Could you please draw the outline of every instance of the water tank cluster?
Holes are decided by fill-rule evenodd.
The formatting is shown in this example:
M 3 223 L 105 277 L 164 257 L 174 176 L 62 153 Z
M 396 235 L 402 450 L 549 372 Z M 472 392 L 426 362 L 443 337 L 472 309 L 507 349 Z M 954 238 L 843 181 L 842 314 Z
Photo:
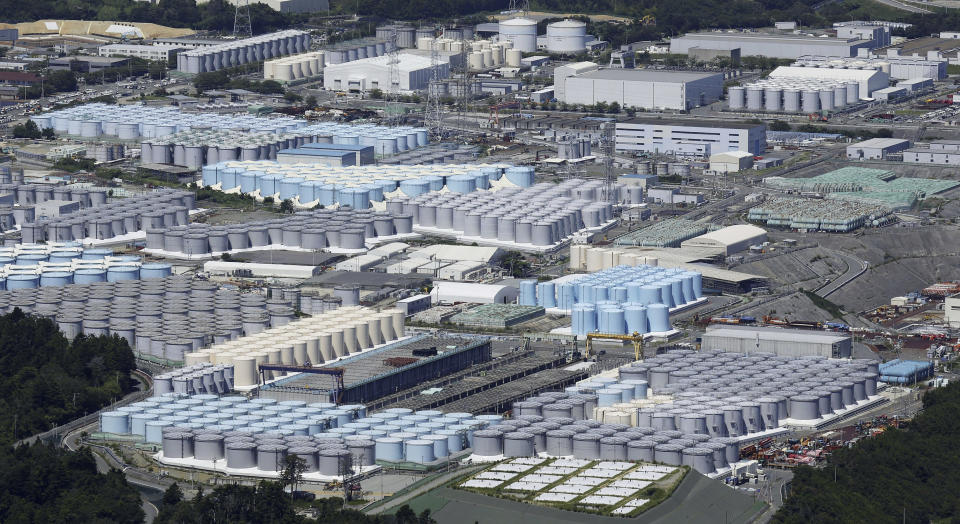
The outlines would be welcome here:
M 116 200 L 110 203 L 84 209 L 67 215 L 43 219 L 21 226 L 21 237 L 23 243 L 80 241 L 86 239 L 105 240 L 135 233 L 147 229 L 159 227 L 185 225 L 189 220 L 189 211 L 194 208 L 196 194 L 187 191 L 164 188 L 134 196 Z
M 416 29 L 408 24 L 403 23 L 399 24 L 389 24 L 378 26 L 375 32 L 375 37 L 380 40 L 389 41 L 393 40 L 393 35 L 396 35 L 396 43 L 399 48 L 413 48 L 416 44 Z
M 144 264 L 137 268 L 131 268 L 126 275 L 104 276 L 103 272 L 76 271 L 73 284 L 63 286 L 17 289 L 0 292 L 0 312 L 6 313 L 18 308 L 26 312 L 53 319 L 66 337 L 71 339 L 81 333 L 89 335 L 116 335 L 126 339 L 138 357 L 168 365 L 183 364 L 185 353 L 191 353 L 209 345 L 221 343 L 289 322 L 294 318 L 294 310 L 286 300 L 220 288 L 211 282 L 179 277 L 156 278 L 170 272 L 168 264 Z
M 202 363 L 188 366 L 153 376 L 154 393 L 159 396 L 169 393 L 175 393 L 183 395 L 192 395 L 211 394 L 215 395 L 228 393 L 233 390 L 233 367 L 229 365 Z
M 0 247 L 0 290 L 31 288 L 50 286 L 61 286 L 74 283 L 77 275 L 92 281 L 123 280 L 139 277 L 139 268 L 143 265 L 140 256 L 134 255 L 113 256 L 113 252 L 108 249 L 83 249 L 75 244 L 53 243 L 55 244 L 19 244 L 8 247 Z M 153 264 L 156 273 L 165 266 L 164 276 L 169 276 L 171 271 L 170 266 L 165 264 Z
M 260 62 L 276 57 L 306 52 L 310 49 L 311 37 L 308 32 L 297 30 L 284 30 L 244 39 L 225 42 L 221 44 L 188 50 L 177 54 L 177 70 L 188 73 L 195 74 L 240 66 L 244 64 Z
M 860 98 L 860 85 L 858 81 L 809 78 L 769 77 L 760 81 L 742 86 L 733 86 L 728 89 L 728 105 L 731 110 L 763 111 L 789 113 L 813 113 L 823 111 L 834 111 L 859 102 Z
M 485 40 L 478 40 L 469 43 L 469 52 L 467 56 L 467 65 L 470 70 L 484 70 L 502 66 L 519 67 L 522 56 L 523 50 L 517 47 L 513 41 L 509 40 L 503 40 L 496 42 Z
M 264 79 L 282 81 L 286 82 L 308 78 L 322 74 L 324 63 L 324 51 L 319 51 L 299 54 L 274 60 L 264 61 Z
M 488 188 L 488 181 L 497 175 L 496 167 L 478 170 L 476 174 L 448 177 L 446 185 L 448 191 L 438 192 L 441 186 L 423 187 L 422 193 L 404 191 L 407 195 L 387 200 L 387 211 L 411 215 L 419 231 L 455 235 L 468 241 L 496 240 L 498 245 L 509 243 L 527 247 L 546 248 L 564 241 L 580 230 L 599 227 L 613 219 L 612 206 L 603 199 L 602 182 L 571 179 L 558 184 L 542 183 L 529 186 L 533 179 L 533 169 L 529 167 L 505 168 L 503 179 L 518 187 L 505 187 L 491 191 L 475 191 Z M 491 176 L 483 177 L 489 171 Z
M 417 39 L 417 49 L 422 50 L 429 51 L 435 47 L 439 51 L 443 51 L 461 54 L 465 47 L 471 44 L 458 38 L 424 36 Z
M 404 314 L 398 309 L 379 312 L 363 307 L 346 305 L 334 310 L 329 310 L 317 315 L 274 324 L 272 328 L 247 331 L 243 338 L 227 340 L 185 355 L 185 364 L 215 363 L 234 366 L 234 387 L 254 386 L 259 382 L 258 365 L 264 363 L 292 365 L 317 365 L 367 350 L 400 338 L 404 336 Z M 278 378 L 284 374 L 277 372 L 266 372 L 266 379 Z
M 296 205 L 305 206 L 324 205 L 348 205 L 357 209 L 371 208 L 371 202 L 380 202 L 392 196 L 406 195 L 413 198 L 432 191 L 440 191 L 445 187 L 454 192 L 461 193 L 494 187 L 530 187 L 533 183 L 533 168 L 504 165 L 464 164 L 393 166 L 329 166 L 318 164 L 283 164 L 267 161 L 252 162 L 223 162 L 202 168 L 202 184 L 226 191 L 239 189 L 241 193 L 258 195 L 262 197 L 272 196 L 276 199 L 291 199 Z
M 742 437 L 779 428 L 786 423 L 810 423 L 856 407 L 877 394 L 878 362 L 869 360 L 843 360 L 814 357 L 795 359 L 760 352 L 747 354 L 710 351 L 674 350 L 619 368 L 618 379 L 610 377 L 594 377 L 577 385 L 578 390 L 593 392 L 599 396 L 599 406 L 594 418 L 628 420 L 631 425 L 695 433 L 705 433 L 712 437 Z M 647 397 L 638 397 L 636 389 L 631 397 L 628 386 L 646 383 Z M 619 400 L 614 393 L 621 389 Z
M 330 65 L 354 61 L 366 58 L 372 58 L 385 55 L 393 50 L 393 45 L 388 38 L 384 39 L 378 38 L 364 38 L 345 41 L 334 44 L 326 47 L 324 51 L 325 64 Z M 397 47 L 413 47 L 413 45 L 406 46 L 401 45 Z
M 394 236 L 412 233 L 413 218 L 403 215 L 395 216 L 388 213 L 364 209 L 341 208 L 300 211 L 290 217 L 223 226 L 214 226 L 198 223 L 167 228 L 151 228 L 146 230 L 146 249 L 151 252 L 182 255 L 217 255 L 228 252 L 232 253 L 272 246 L 279 248 L 311 250 L 338 249 L 356 250 L 365 248 L 367 242 Z
M 697 301 L 702 297 L 702 274 L 675 268 L 664 268 L 646 265 L 630 266 L 622 265 L 587 275 L 576 275 L 545 282 L 525 281 L 521 282 L 519 301 L 521 305 L 538 305 L 572 312 L 573 333 L 579 335 L 595 332 L 619 334 L 665 332 L 670 330 L 669 311 Z
M 586 49 L 587 35 L 587 30 L 586 25 L 583 21 L 566 19 L 561 21 L 555 22 L 548 24 L 546 30 L 547 44 L 546 48 L 550 53 L 571 54 L 581 53 Z
M 17 204 L 17 207 L 7 205 L 0 207 L 0 214 L 12 214 L 13 223 L 20 225 L 36 221 L 38 205 L 50 201 L 55 201 L 63 203 L 57 210 L 57 214 L 68 214 L 79 208 L 90 208 L 104 205 L 108 199 L 108 189 L 70 185 L 68 186 L 41 184 L 23 184 L 22 170 L 19 171 L 19 177 L 15 177 L 8 170 L 6 176 L 0 169 L 0 201 L 4 201 L 8 204 Z M 78 202 L 76 206 L 66 205 L 71 202 Z M 4 178 L 9 181 L 3 183 Z

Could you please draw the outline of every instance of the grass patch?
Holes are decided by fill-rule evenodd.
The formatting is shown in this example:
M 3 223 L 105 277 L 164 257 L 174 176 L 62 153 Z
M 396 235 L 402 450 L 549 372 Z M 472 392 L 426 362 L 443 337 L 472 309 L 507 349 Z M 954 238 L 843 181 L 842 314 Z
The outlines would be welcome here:
M 803 294 L 812 301 L 814 305 L 831 314 L 835 319 L 843 319 L 843 312 L 840 306 L 810 291 L 802 290 Z

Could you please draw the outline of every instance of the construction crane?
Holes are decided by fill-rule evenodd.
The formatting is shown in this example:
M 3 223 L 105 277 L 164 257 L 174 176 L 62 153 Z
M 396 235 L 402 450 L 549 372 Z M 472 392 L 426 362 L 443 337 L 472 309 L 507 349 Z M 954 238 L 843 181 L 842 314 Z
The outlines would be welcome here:
M 636 331 L 631 334 L 624 335 L 620 334 L 600 333 L 588 333 L 586 336 L 586 352 L 585 357 L 589 359 L 592 352 L 592 341 L 596 339 L 613 340 L 628 341 L 632 342 L 634 348 L 636 361 L 641 361 L 643 356 L 643 335 Z
M 266 379 L 265 372 L 270 371 L 275 371 L 287 373 L 306 373 L 328 375 L 332 376 L 334 380 L 335 403 L 340 405 L 345 386 L 344 385 L 344 376 L 345 370 L 341 367 L 330 367 L 322 368 L 312 367 L 309 361 L 302 366 L 275 364 L 259 364 L 260 384 L 266 384 Z

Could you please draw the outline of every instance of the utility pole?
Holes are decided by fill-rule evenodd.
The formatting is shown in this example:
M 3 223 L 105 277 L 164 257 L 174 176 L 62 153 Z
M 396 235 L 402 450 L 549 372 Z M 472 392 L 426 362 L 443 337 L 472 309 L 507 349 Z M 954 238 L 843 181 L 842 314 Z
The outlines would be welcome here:
M 234 24 L 233 35 L 236 39 L 253 37 L 249 0 L 236 0 L 235 20 Z

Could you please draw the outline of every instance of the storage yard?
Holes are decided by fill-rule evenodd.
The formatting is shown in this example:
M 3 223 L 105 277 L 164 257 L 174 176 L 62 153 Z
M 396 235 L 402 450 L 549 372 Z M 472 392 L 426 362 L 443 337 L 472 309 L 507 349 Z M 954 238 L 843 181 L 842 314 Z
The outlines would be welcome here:
M 664 36 L 665 16 L 622 20 L 626 32 L 574 14 L 538 14 L 519 7 L 478 24 L 407 22 L 332 12 L 304 14 L 294 29 L 231 38 L 203 33 L 187 38 L 112 38 L 100 49 L 79 39 L 63 46 L 83 87 L 51 95 L 24 76 L 8 77 L 10 101 L 0 118 L 8 132 L 0 174 L 0 313 L 21 312 L 51 321 L 67 340 L 96 345 L 105 334 L 138 368 L 129 390 L 105 392 L 85 417 L 49 432 L 95 451 L 127 475 L 164 491 L 174 480 L 190 490 L 284 478 L 292 457 L 305 468 L 291 499 L 340 496 L 370 516 L 398 512 L 401 504 L 471 522 L 480 515 L 566 522 L 624 517 L 667 522 L 765 521 L 792 496 L 793 467 L 829 465 L 831 452 L 890 427 L 908 427 L 927 391 L 960 379 L 955 366 L 960 349 L 960 257 L 956 249 L 960 200 L 957 76 L 948 66 L 953 50 L 923 48 L 898 26 L 855 21 L 826 28 L 739 28 Z M 13 39 L 9 58 L 40 50 L 29 35 L 29 52 Z M 146 68 L 124 78 L 117 59 Z M 651 41 L 619 41 L 640 33 Z

